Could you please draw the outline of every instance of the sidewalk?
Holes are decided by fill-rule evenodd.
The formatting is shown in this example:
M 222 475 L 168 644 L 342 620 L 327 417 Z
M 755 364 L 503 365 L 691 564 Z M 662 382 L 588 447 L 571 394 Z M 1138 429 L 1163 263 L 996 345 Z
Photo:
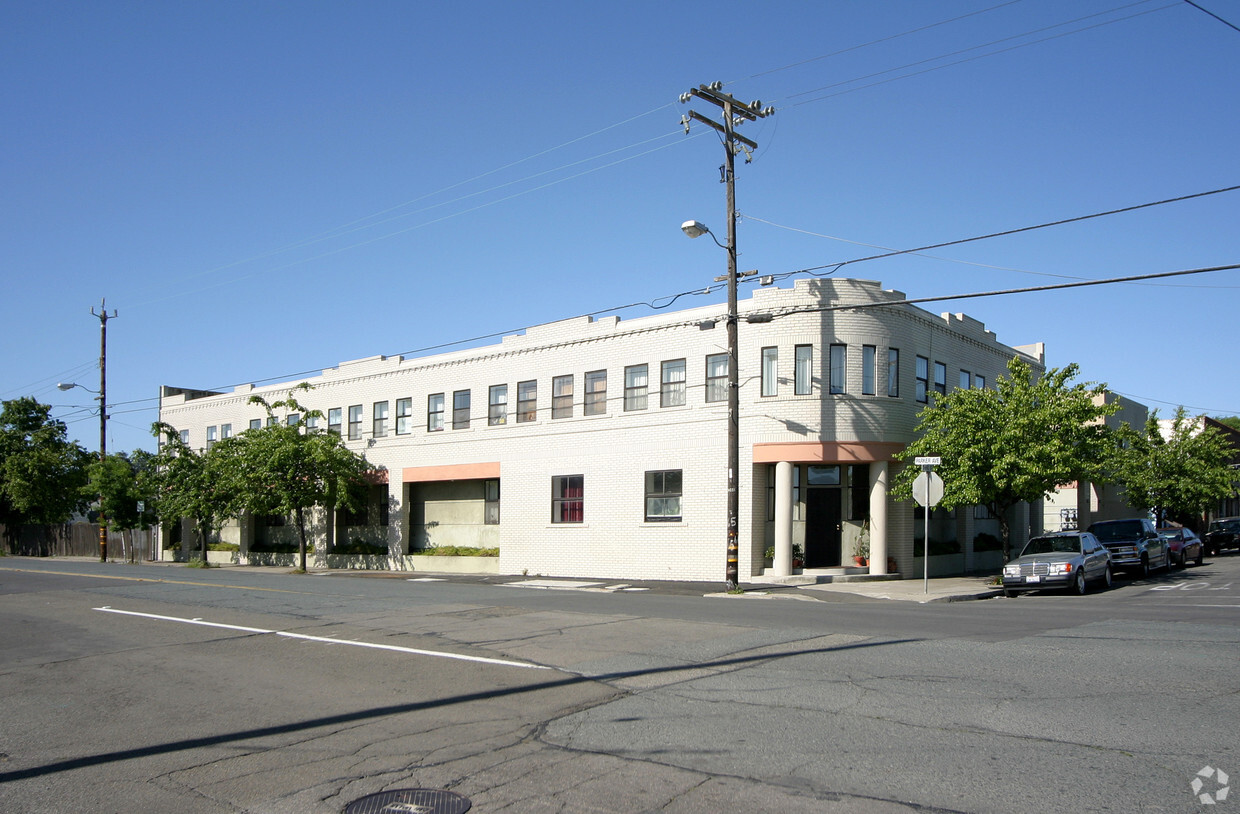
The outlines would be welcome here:
M 841 593 L 870 598 L 918 602 L 951 602 L 990 598 L 1004 595 L 1000 586 L 994 585 L 994 575 L 947 577 L 925 579 L 889 579 L 862 577 L 838 577 L 824 581 L 809 581 L 798 583 L 797 578 L 763 580 L 759 578 L 746 587 L 746 593 L 761 595 L 767 589 L 773 589 L 770 594 L 787 596 L 793 590 L 811 599 L 815 593 Z

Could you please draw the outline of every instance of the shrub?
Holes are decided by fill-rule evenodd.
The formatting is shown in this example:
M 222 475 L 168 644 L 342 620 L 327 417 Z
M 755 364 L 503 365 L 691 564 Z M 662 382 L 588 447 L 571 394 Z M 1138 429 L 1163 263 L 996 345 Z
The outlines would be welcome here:
M 980 532 L 975 537 L 973 543 L 973 548 L 975 552 L 991 551 L 997 551 L 1002 549 L 1002 543 L 1001 539 L 994 535 L 986 532 Z
M 418 549 L 411 552 L 411 555 L 446 556 L 498 557 L 499 553 L 499 548 L 485 548 L 458 546 L 439 546 L 423 549 Z

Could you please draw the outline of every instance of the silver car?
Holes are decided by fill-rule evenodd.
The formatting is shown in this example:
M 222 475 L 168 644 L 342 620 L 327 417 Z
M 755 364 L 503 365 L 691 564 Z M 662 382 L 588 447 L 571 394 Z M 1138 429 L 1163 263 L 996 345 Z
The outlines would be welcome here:
M 1006 596 L 1015 597 L 1022 591 L 1062 588 L 1067 588 L 1078 594 L 1085 594 L 1089 583 L 1097 581 L 1109 588 L 1114 580 L 1110 552 L 1090 532 L 1063 532 L 1036 537 L 1028 541 L 1020 556 L 1003 566 L 1002 585 Z

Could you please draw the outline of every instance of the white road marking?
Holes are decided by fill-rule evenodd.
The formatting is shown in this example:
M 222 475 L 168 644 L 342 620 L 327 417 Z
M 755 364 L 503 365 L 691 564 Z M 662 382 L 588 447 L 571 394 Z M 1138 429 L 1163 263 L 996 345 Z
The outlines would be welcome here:
M 498 659 L 410 648 L 398 646 L 337 639 L 282 631 L 205 621 L 200 618 L 191 619 L 123 610 L 104 606 L 93 610 L 162 621 L 183 623 L 256 634 L 269 634 L 289 638 L 336 645 L 345 645 L 403 653 L 530 669 L 551 669 L 547 666 Z

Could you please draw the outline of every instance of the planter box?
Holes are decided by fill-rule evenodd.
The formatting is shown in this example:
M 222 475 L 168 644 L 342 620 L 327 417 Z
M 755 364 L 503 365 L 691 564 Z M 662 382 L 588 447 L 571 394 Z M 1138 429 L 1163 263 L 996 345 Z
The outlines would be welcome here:
M 446 556 L 424 555 L 410 555 L 403 558 L 405 570 L 417 572 L 467 574 L 498 574 L 498 557 L 480 556 Z

